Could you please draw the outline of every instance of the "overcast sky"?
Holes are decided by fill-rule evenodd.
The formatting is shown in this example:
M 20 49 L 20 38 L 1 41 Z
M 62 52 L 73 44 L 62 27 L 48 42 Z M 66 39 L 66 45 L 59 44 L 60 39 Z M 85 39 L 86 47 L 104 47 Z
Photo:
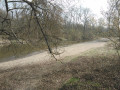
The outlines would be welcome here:
M 108 6 L 107 5 L 107 0 L 56 0 L 57 3 L 61 3 L 67 8 L 73 6 L 79 7 L 80 6 L 87 8 L 91 8 L 90 9 L 96 16 L 97 17 L 102 17 L 101 11 L 104 11 L 102 10 L 106 11 Z M 65 3 L 66 3 L 66 4 L 65 5 Z
M 99 17 L 101 17 L 102 16 L 101 11 L 105 10 L 106 11 L 108 6 L 107 5 L 107 0 L 83 0 L 83 6 L 84 6 L 91 9 L 93 12 L 94 13 Z
M 54 1 L 58 3 L 63 4 L 66 9 L 69 7 L 76 6 L 77 7 L 82 6 L 88 8 L 90 8 L 93 13 L 98 17 L 102 17 L 101 11 L 105 10 L 106 12 L 107 8 L 107 0 L 48 0 L 50 1 Z M 33 0 L 29 0 L 27 1 L 31 1 Z

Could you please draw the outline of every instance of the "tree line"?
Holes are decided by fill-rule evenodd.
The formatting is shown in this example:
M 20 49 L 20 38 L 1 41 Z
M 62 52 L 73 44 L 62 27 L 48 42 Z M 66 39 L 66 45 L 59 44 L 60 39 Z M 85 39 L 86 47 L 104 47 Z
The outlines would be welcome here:
M 47 46 L 50 53 L 53 53 L 51 48 L 56 46 L 63 41 L 75 41 L 77 42 L 90 40 L 95 39 L 101 37 L 108 37 L 115 36 L 120 38 L 120 27 L 119 23 L 120 15 L 120 4 L 119 0 L 109 0 L 109 10 L 106 12 L 104 12 L 104 18 L 96 18 L 89 8 L 71 6 L 67 12 L 63 12 L 66 10 L 59 5 L 55 3 L 48 0 L 30 0 L 32 1 L 24 0 L 18 0 L 20 1 L 13 0 L 9 1 L 5 0 L 1 0 L 0 2 L 4 4 L 4 9 L 0 8 L 0 36 L 5 37 L 12 42 L 14 40 L 15 40 L 21 43 L 25 43 L 24 42 L 29 44 L 36 45 L 36 46 L 44 42 Z

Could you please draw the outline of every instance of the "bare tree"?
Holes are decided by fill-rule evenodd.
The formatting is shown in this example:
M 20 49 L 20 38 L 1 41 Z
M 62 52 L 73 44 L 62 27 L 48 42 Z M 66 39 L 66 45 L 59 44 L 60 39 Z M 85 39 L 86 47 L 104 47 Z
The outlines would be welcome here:
M 108 26 L 112 33 L 114 33 L 114 34 L 117 38 L 118 36 L 120 40 L 120 1 L 118 0 L 109 0 L 109 9 L 107 13 L 105 14 L 107 14 Z
M 109 31 L 108 38 L 112 41 L 115 48 L 120 59 L 119 51 L 120 47 L 120 0 L 109 0 L 108 5 L 109 3 L 109 8 L 107 12 L 106 11 L 106 16 L 108 24 L 108 29 Z M 115 37 L 113 39 L 110 37 Z M 118 38 L 117 40 L 115 39 Z
M 62 10 L 59 6 L 54 3 L 49 2 L 51 1 L 45 0 L 34 0 L 30 1 L 26 0 L 18 0 L 20 1 L 14 0 L 10 0 L 12 1 L 5 0 L 4 3 L 5 3 L 6 11 L 6 15 L 4 16 L 0 16 L 2 18 L 1 25 L 2 23 L 2 27 L 0 29 L 0 33 L 7 35 L 11 38 L 13 38 L 21 43 L 22 43 L 21 40 L 24 41 L 24 39 L 27 43 L 31 42 L 34 43 L 38 42 L 42 40 L 45 41 L 46 44 L 50 53 L 53 54 L 53 52 L 51 48 L 52 46 L 49 44 L 56 41 L 60 39 L 58 38 L 61 32 L 61 28 L 62 20 L 61 16 Z M 56 47 L 56 43 L 52 43 L 55 45 Z

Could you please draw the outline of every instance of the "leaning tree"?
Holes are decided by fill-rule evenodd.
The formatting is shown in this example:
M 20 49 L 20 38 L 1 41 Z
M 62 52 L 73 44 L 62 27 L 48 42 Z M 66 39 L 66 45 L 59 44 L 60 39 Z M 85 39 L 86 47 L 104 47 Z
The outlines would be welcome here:
M 13 39 L 16 40 L 21 43 L 25 43 L 22 41 L 26 41 L 26 43 L 30 43 L 35 44 L 41 41 L 45 41 L 46 44 L 50 53 L 53 54 L 53 52 L 51 48 L 51 44 L 53 44 L 55 47 L 57 44 L 58 40 L 60 40 L 61 31 L 62 21 L 61 12 L 62 14 L 62 9 L 57 5 L 55 3 L 48 0 L 12 0 L 1 0 L 0 2 L 5 4 L 5 6 L 6 12 L 5 10 L 3 14 L 0 14 L 0 33 L 1 35 L 5 35 L 9 36 L 9 40 Z

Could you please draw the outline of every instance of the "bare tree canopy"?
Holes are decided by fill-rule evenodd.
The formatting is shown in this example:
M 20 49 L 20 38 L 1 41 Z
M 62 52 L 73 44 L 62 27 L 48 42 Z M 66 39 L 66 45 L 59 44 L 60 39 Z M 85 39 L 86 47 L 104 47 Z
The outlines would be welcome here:
M 9 39 L 15 39 L 22 43 L 20 40 L 30 42 L 34 44 L 37 44 L 34 42 L 38 42 L 42 40 L 46 42 L 49 52 L 52 53 L 52 52 L 50 45 L 51 41 L 52 43 L 53 38 L 57 40 L 59 39 L 56 37 L 59 37 L 61 30 L 62 19 L 61 17 L 62 9 L 57 5 L 50 2 L 46 0 L 34 0 L 30 2 L 31 1 L 25 0 L 8 0 L 10 1 L 5 0 L 4 3 L 5 3 L 6 11 L 4 14 L 5 15 L 0 15 L 0 19 L 2 24 L 0 25 L 2 25 L 0 29 L 0 34 L 4 34 L 9 36 Z

